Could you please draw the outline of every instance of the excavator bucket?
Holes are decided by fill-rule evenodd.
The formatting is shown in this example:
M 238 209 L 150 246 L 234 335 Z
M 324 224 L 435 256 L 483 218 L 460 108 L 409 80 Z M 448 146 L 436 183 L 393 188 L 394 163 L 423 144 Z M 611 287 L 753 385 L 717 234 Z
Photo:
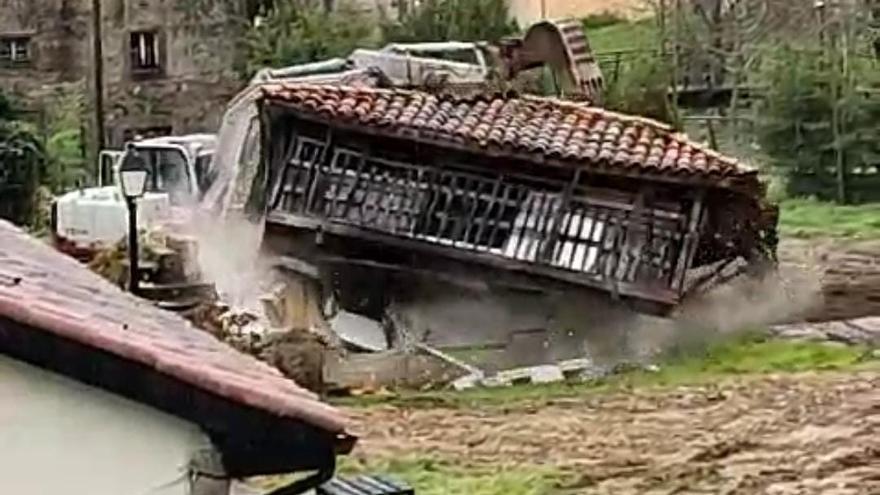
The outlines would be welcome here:
M 506 78 L 513 79 L 523 71 L 543 66 L 547 66 L 552 72 L 560 97 L 571 100 L 587 100 L 594 104 L 601 104 L 604 83 L 603 76 L 591 48 L 582 24 L 576 19 L 554 21 L 550 20 L 538 22 L 530 27 L 523 37 L 504 40 L 501 44 L 501 56 L 507 66 Z

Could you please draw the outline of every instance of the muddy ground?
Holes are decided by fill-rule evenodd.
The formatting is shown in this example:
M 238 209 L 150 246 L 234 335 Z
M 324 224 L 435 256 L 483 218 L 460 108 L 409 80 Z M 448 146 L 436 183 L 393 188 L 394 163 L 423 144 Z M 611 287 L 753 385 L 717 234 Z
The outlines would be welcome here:
M 880 494 L 880 370 L 734 377 L 712 385 L 586 393 L 581 397 L 537 402 L 426 408 L 384 405 L 352 410 L 361 438 L 355 458 L 376 461 L 429 456 L 460 466 L 497 472 L 546 470 L 559 474 L 559 487 L 551 493 L 570 494 Z M 793 319 L 838 319 L 880 314 L 880 246 L 878 242 L 786 241 L 779 253 L 793 292 L 817 292 L 820 297 Z M 756 312 L 759 308 L 735 304 L 730 309 L 738 313 Z M 777 312 L 776 302 L 767 311 Z M 733 315 L 719 312 L 726 319 Z
M 880 494 L 880 372 L 809 374 L 745 378 L 716 385 L 616 393 L 587 394 L 583 397 L 507 407 L 418 409 L 384 406 L 354 410 L 358 430 L 363 435 L 355 455 L 367 459 L 386 459 L 429 454 L 461 465 L 506 470 L 546 467 L 563 472 L 559 493 L 608 494 L 634 493 L 647 494 L 695 493 L 716 494 Z

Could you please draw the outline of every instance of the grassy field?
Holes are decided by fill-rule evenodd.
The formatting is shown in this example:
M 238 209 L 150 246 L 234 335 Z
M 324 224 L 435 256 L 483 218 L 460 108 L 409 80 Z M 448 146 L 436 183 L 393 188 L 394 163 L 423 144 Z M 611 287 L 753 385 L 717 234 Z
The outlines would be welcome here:
M 656 23 L 654 19 L 649 18 L 631 22 L 626 21 L 594 28 L 587 26 L 587 34 L 593 51 L 598 54 L 610 52 L 659 48 L 657 44 L 658 32 Z
M 853 206 L 846 206 L 806 199 L 785 200 L 781 205 L 780 232 L 783 237 L 808 238 L 826 237 L 856 239 L 880 239 L 880 204 L 876 203 Z

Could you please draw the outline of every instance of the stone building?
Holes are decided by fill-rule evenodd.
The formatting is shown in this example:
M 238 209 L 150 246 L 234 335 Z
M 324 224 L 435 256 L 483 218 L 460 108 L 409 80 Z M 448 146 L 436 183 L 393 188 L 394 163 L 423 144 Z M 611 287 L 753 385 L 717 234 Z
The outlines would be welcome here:
M 226 103 L 240 87 L 241 83 L 235 70 L 238 36 L 246 18 L 242 2 L 230 0 L 101 0 L 101 23 L 105 140 L 109 146 L 120 146 L 125 139 L 136 135 L 216 131 Z M 0 0 L 0 88 L 25 97 L 29 104 L 38 105 L 45 91 L 61 83 L 80 82 L 87 101 L 94 100 L 93 4 L 92 0 Z

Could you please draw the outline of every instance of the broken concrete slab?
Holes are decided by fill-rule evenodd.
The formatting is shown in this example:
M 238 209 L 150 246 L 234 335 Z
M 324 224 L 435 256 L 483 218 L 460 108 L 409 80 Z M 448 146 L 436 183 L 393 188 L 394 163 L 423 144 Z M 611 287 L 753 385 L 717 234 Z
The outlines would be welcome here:
M 479 376 L 475 375 L 467 375 L 457 379 L 453 381 L 451 385 L 454 390 L 458 391 L 462 391 L 474 388 L 480 385 L 484 377 Z
M 343 342 L 359 350 L 374 352 L 381 352 L 389 349 L 389 345 L 384 328 L 380 322 L 357 314 L 345 311 L 341 311 L 329 320 L 330 328 Z
M 598 378 L 609 374 L 609 369 L 598 366 L 589 358 L 579 358 L 559 362 L 555 364 L 524 367 L 505 370 L 484 378 L 476 373 L 470 374 L 455 380 L 452 384 L 452 388 L 456 390 L 465 390 L 481 386 L 486 387 L 501 387 L 522 384 L 531 384 L 535 385 L 553 383 L 569 380 L 585 380 Z
M 385 352 L 339 355 L 333 352 L 326 355 L 324 365 L 324 380 L 328 391 L 379 390 L 386 388 L 421 388 L 447 384 L 462 376 L 462 371 L 437 358 L 429 355 L 414 355 L 399 351 L 385 351 Z
M 552 383 L 562 381 L 566 378 L 565 377 L 560 367 L 551 365 L 544 365 L 530 368 L 529 375 L 532 384 L 537 384 Z

